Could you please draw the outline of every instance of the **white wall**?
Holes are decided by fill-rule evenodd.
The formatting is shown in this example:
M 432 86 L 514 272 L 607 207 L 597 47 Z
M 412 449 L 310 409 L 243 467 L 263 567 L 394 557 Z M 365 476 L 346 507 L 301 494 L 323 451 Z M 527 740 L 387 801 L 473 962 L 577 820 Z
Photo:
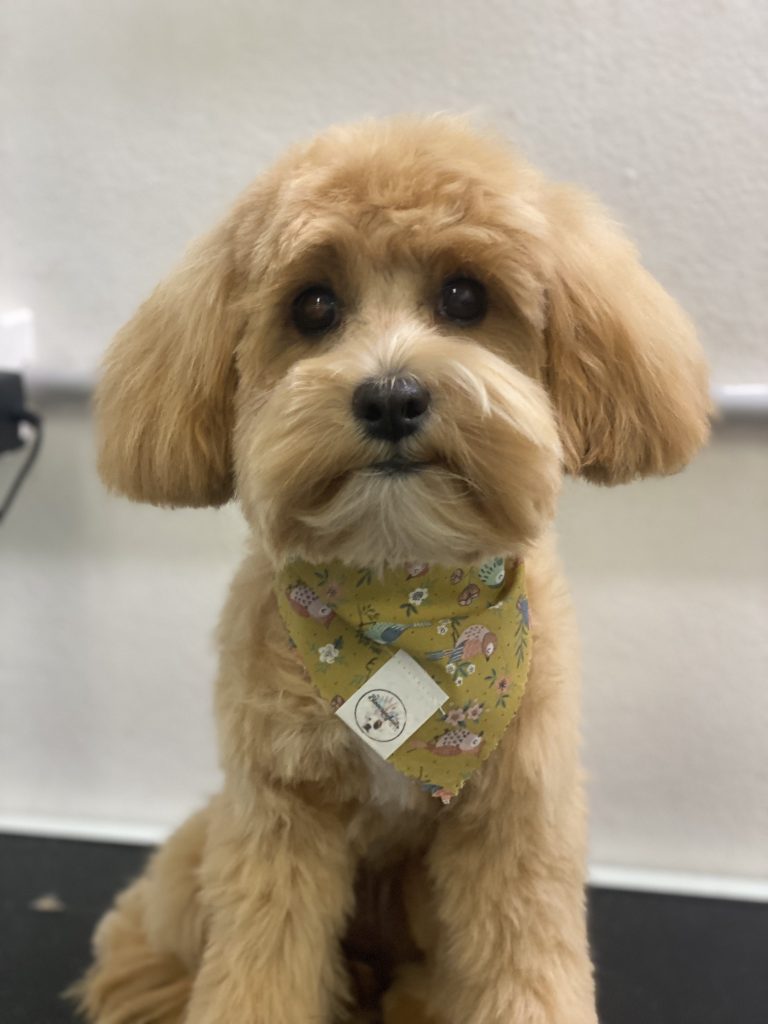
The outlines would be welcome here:
M 76 402 L 43 405 L 47 431 L 40 461 L 0 531 L 2 645 L 0 661 L 0 815 L 133 826 L 165 827 L 215 788 L 211 695 L 215 665 L 212 634 L 230 577 L 241 553 L 241 527 L 238 510 L 164 512 L 108 497 L 96 476 L 87 405 Z M 14 456 L 1 463 L 0 488 L 4 489 Z
M 566 489 L 559 516 L 562 545 L 583 638 L 586 757 L 593 803 L 593 855 L 601 863 L 722 874 L 750 874 L 768 879 L 768 589 L 768 425 L 732 424 L 719 427 L 709 448 L 682 475 L 609 490 L 576 483 Z
M 205 0 L 7 0 L 0 24 L 0 114 L 4 127 L 0 165 L 0 310 L 26 305 L 35 310 L 42 370 L 91 374 L 105 343 L 195 233 L 207 226 L 239 189 L 286 144 L 336 120 L 392 111 L 477 108 L 555 175 L 579 181 L 600 194 L 628 224 L 652 269 L 695 315 L 719 382 L 768 380 L 768 251 L 764 243 L 768 173 L 766 137 L 768 18 L 765 5 L 755 2 L 600 0 L 388 2 Z M 609 491 L 573 484 L 564 496 L 560 529 L 585 637 L 586 754 L 592 778 L 594 858 L 606 863 L 768 877 L 768 781 L 764 750 L 768 716 L 768 553 L 764 525 L 768 508 L 768 448 L 763 427 L 721 427 L 710 450 L 682 477 Z M 0 816 L 30 822 L 35 816 L 166 827 L 216 785 L 210 721 L 211 630 L 240 548 L 242 528 L 236 511 L 166 513 L 108 499 L 95 478 L 86 411 L 76 404 L 51 406 L 45 452 L 14 513 L 0 528 Z M 0 489 L 10 473 L 11 458 L 0 461 Z
M 593 861 L 611 865 L 768 878 L 768 685 L 768 547 L 765 536 L 768 484 L 768 427 L 733 424 L 721 427 L 709 449 L 682 476 L 610 490 L 572 482 L 565 491 L 558 523 L 583 636 L 585 669 L 585 749 L 592 799 Z M 3 645 L 0 651 L 0 822 L 25 828 L 44 818 L 52 827 L 82 820 L 89 828 L 166 829 L 217 786 L 210 699 L 214 663 L 211 633 L 227 586 L 241 553 L 245 530 L 237 510 L 171 512 L 138 506 L 105 495 L 96 476 L 87 408 L 74 404 L 47 404 L 48 435 L 40 464 L 0 533 Z M 1 464 L 0 488 L 12 467 Z
M 0 284 L 0 306 L 30 305 L 36 313 L 47 366 L 92 368 L 107 338 L 175 259 L 191 236 L 203 229 L 283 146 L 336 120 L 403 110 L 480 109 L 556 176 L 578 180 L 600 194 L 630 226 L 651 267 L 698 318 L 719 381 L 768 377 L 764 324 L 768 318 L 768 250 L 763 242 L 768 191 L 767 107 L 768 8 L 759 0 L 517 0 L 289 0 L 7 0 L 3 8 L 0 101 L 5 150 L 0 171 L 4 263 Z

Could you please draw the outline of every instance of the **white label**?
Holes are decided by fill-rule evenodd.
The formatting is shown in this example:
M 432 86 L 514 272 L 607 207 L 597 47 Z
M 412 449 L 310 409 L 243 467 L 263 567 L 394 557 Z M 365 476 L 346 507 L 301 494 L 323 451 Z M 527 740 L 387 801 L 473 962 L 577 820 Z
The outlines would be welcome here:
M 448 696 L 407 652 L 400 650 L 383 666 L 377 671 L 335 712 L 353 731 L 385 760 L 392 754 L 448 700 Z

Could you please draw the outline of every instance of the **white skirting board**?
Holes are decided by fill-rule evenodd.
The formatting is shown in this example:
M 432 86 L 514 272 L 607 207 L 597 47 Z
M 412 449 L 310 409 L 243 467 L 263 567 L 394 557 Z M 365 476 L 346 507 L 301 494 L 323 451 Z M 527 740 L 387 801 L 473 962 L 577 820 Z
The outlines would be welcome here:
M 589 883 L 597 888 L 756 902 L 768 902 L 768 879 L 760 879 L 593 864 L 589 868 Z M 132 845 L 157 845 L 165 839 L 169 830 L 159 825 L 121 822 L 0 815 L 0 833 L 44 838 L 77 840 Z
M 589 867 L 589 883 L 597 888 L 643 892 L 682 896 L 689 896 L 757 902 L 768 902 L 768 880 L 717 875 L 604 865 L 591 863 Z
M 170 829 L 159 825 L 147 823 L 89 819 L 43 817 L 20 815 L 0 815 L 0 834 L 10 834 L 14 835 L 56 839 L 78 840 L 129 845 L 159 845 L 170 833 Z

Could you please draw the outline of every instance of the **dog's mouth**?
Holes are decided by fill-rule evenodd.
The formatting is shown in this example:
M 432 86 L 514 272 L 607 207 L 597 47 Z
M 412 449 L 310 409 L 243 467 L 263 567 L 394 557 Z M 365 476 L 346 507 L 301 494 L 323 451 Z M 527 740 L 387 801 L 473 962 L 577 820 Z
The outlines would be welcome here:
M 396 456 L 389 459 L 383 460 L 370 464 L 366 469 L 374 473 L 389 476 L 394 476 L 407 475 L 417 473 L 429 467 L 432 463 L 425 461 L 409 459 L 402 456 Z

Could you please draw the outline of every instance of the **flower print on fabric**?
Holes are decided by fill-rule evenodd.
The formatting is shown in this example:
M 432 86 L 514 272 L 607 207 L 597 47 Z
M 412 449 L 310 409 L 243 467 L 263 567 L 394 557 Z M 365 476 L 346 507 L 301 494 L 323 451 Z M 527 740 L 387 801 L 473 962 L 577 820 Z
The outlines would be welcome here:
M 467 721 L 474 722 L 478 722 L 482 716 L 485 704 L 474 699 L 466 702 L 463 707 L 455 707 L 445 712 L 439 712 L 442 717 L 442 721 L 449 726 L 464 725 Z
M 515 633 L 515 654 L 518 665 L 522 664 L 525 659 L 528 650 L 529 628 L 529 609 L 527 595 L 521 594 L 518 598 L 515 606 L 519 616 L 519 620 Z
M 325 600 L 325 602 L 333 606 L 334 602 L 342 598 L 342 589 L 339 581 L 331 577 L 330 569 L 326 568 L 316 569 L 312 575 L 312 586 L 319 597 Z
M 510 678 L 505 675 L 498 675 L 494 667 L 486 677 L 485 675 L 485 680 L 490 688 L 494 689 L 497 695 L 495 703 L 497 707 L 506 708 L 512 686 Z
M 427 587 L 417 587 L 408 594 L 407 600 L 399 605 L 400 609 L 404 610 L 407 616 L 418 614 L 421 606 L 429 598 L 429 591 Z
M 342 645 L 342 639 L 337 637 L 337 640 L 318 648 L 318 653 L 319 659 L 322 664 L 332 664 L 336 661 L 340 654 Z
M 477 722 L 481 718 L 484 708 L 484 704 L 473 701 L 466 711 L 466 718 L 468 721 Z
M 421 788 L 431 796 L 441 800 L 444 805 L 448 805 L 457 794 L 453 791 L 432 783 L 421 783 Z

